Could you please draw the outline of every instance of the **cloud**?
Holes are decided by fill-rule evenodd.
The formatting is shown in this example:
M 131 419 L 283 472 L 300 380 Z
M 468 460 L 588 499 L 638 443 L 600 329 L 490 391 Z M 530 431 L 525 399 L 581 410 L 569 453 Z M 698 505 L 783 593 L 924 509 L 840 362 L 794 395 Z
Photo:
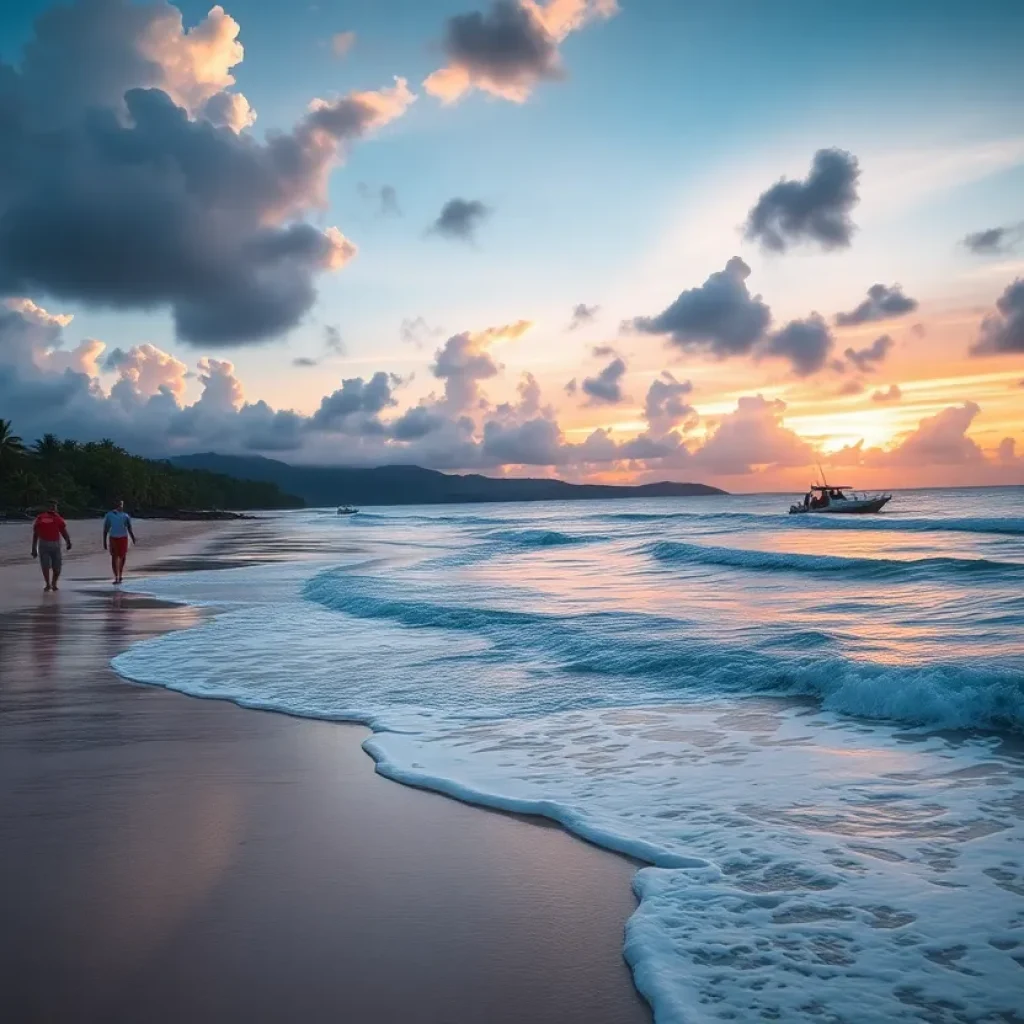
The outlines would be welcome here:
M 243 345 L 278 336 L 297 324 L 315 300 L 317 275 L 345 265 L 356 247 L 335 228 L 318 229 L 301 218 L 326 204 L 328 176 L 351 143 L 402 115 L 414 98 L 403 79 L 378 92 L 356 92 L 335 100 L 316 100 L 291 130 L 270 134 L 263 143 L 241 130 L 252 116 L 246 101 L 230 89 L 234 80 L 228 69 L 242 60 L 236 23 L 215 6 L 205 20 L 184 34 L 179 11 L 167 3 L 135 4 L 120 0 L 89 0 L 72 7 L 53 7 L 37 20 L 35 33 L 18 68 L 0 65 L 0 149 L 5 155 L 4 186 L 0 193 L 0 294 L 39 293 L 117 309 L 170 309 L 179 338 L 192 343 Z
M 1007 287 L 996 303 L 997 312 L 986 316 L 982 322 L 977 342 L 969 349 L 972 355 L 1016 354 L 1024 353 L 1024 279 L 1017 279 Z
M 426 406 L 417 406 L 409 409 L 390 424 L 390 435 L 398 441 L 410 441 L 417 440 L 443 427 L 446 422 L 445 418 L 436 411 Z
M 447 238 L 470 242 L 475 241 L 477 227 L 491 214 L 491 209 L 478 200 L 466 200 L 459 198 L 453 198 L 444 204 L 440 214 L 431 226 L 430 233 L 437 234 Z
M 789 360 L 795 374 L 802 377 L 808 376 L 821 370 L 825 365 L 833 345 L 832 335 L 823 318 L 818 313 L 812 313 L 807 319 L 790 321 L 785 327 L 769 336 L 761 351 L 764 355 L 785 358 Z
M 984 456 L 976 442 L 965 435 L 981 408 L 976 403 L 968 401 L 961 405 L 948 407 L 934 415 L 923 419 L 917 428 L 894 449 L 885 453 L 879 460 L 885 464 L 911 467 L 925 465 L 961 465 L 983 461 Z
M 694 464 L 710 472 L 721 475 L 739 475 L 754 472 L 756 468 L 767 466 L 803 466 L 812 464 L 816 455 L 810 445 L 782 423 L 787 404 L 779 399 L 769 400 L 760 395 L 741 397 L 738 401 L 736 410 L 723 416 L 715 431 L 694 454 Z
M 595 376 L 585 378 L 581 385 L 582 391 L 589 396 L 590 404 L 617 404 L 623 401 L 622 378 L 626 372 L 626 363 L 618 357 L 613 360 Z
M 996 457 L 999 462 L 1006 465 L 1015 465 L 1024 461 L 1024 457 L 1017 455 L 1016 450 L 1016 442 L 1014 438 L 1010 437 L 1006 437 L 1001 440 L 997 448 Z
M 844 354 L 849 363 L 862 373 L 870 373 L 876 370 L 885 360 L 895 343 L 889 335 L 883 335 L 875 339 L 868 347 L 856 349 L 849 347 L 845 350 Z
M 617 355 L 617 354 L 613 346 L 606 344 L 593 346 L 591 350 L 592 355 L 596 358 L 604 358 Z
M 0 407 L 28 438 L 50 431 L 82 440 L 108 436 L 135 451 L 156 456 L 212 448 L 226 452 L 290 452 L 298 461 L 337 462 L 341 450 L 346 464 L 414 463 L 444 469 L 487 469 L 512 458 L 536 465 L 609 463 L 654 452 L 657 457 L 679 448 L 675 441 L 656 446 L 644 439 L 615 442 L 604 432 L 595 432 L 581 444 L 567 443 L 551 409 L 542 406 L 538 381 L 527 373 L 519 383 L 517 401 L 493 407 L 479 391 L 479 384 L 499 369 L 488 349 L 522 335 L 531 326 L 526 320 L 454 336 L 438 353 L 436 371 L 447 387 L 441 400 L 429 398 L 389 419 L 386 414 L 395 407 L 399 378 L 381 371 L 367 378 L 345 378 L 337 390 L 323 398 L 312 417 L 272 408 L 264 401 L 248 402 L 231 361 L 203 357 L 197 362 L 199 397 L 189 405 L 184 398 L 185 364 L 149 344 L 114 350 L 104 359 L 93 359 L 102 374 L 116 376 L 108 392 L 99 379 L 72 369 L 55 369 L 48 354 L 74 351 L 63 335 L 72 318 L 53 315 L 33 302 L 23 301 L 0 305 Z
M 865 383 L 859 379 L 851 379 L 844 382 L 839 388 L 836 394 L 843 397 L 854 396 L 861 394 L 865 391 Z
M 892 384 L 886 391 L 876 390 L 872 395 L 872 401 L 880 403 L 897 402 L 902 399 L 902 392 L 898 385 Z
M 573 397 L 577 392 L 578 388 L 577 379 L 573 378 L 565 385 L 563 389 L 566 394 Z M 1022 382 L 1022 386 L 1024 386 L 1024 382 Z
M 119 377 L 118 385 L 126 385 L 136 395 L 148 397 L 164 392 L 179 400 L 184 395 L 188 369 L 186 364 L 148 342 L 132 347 L 126 352 L 115 350 L 105 362 L 104 369 L 116 371 Z
M 919 306 L 917 301 L 904 295 L 899 284 L 888 287 L 882 284 L 874 284 L 868 289 L 867 298 L 851 311 L 846 313 L 841 312 L 836 315 L 835 322 L 837 326 L 845 327 L 897 318 L 913 311 Z
M 414 345 L 416 348 L 420 348 L 444 332 L 439 328 L 430 326 L 421 315 L 414 318 L 403 318 L 400 327 L 400 337 L 403 342 Z
M 338 429 L 340 423 L 350 417 L 362 414 L 372 419 L 384 409 L 398 404 L 391 391 L 401 381 L 394 375 L 379 371 L 366 382 L 361 378 L 343 379 L 341 388 L 322 399 L 319 407 L 311 419 L 311 427 L 325 430 Z
M 437 352 L 435 368 L 446 389 L 440 398 L 431 395 L 403 411 L 398 408 L 399 377 L 383 372 L 343 380 L 311 416 L 249 400 L 230 360 L 203 357 L 196 362 L 198 399 L 186 402 L 186 364 L 149 343 L 92 355 L 99 377 L 56 365 L 51 354 L 74 352 L 79 346 L 67 337 L 71 321 L 28 301 L 0 304 L 0 409 L 28 439 L 49 432 L 82 440 L 109 437 L 136 452 L 157 456 L 193 451 L 289 453 L 289 462 L 356 465 L 415 464 L 446 470 L 479 471 L 517 465 L 549 467 L 584 476 L 595 468 L 645 474 L 684 470 L 691 477 L 756 473 L 763 467 L 811 465 L 819 453 L 784 424 L 785 403 L 758 395 L 741 398 L 735 410 L 720 418 L 703 442 L 690 432 L 698 418 L 688 403 L 692 385 L 664 372 L 650 385 L 643 408 L 649 429 L 634 437 L 619 437 L 608 429 L 593 430 L 582 442 L 570 441 L 559 426 L 554 410 L 544 404 L 537 379 L 524 373 L 515 400 L 493 406 L 480 387 L 500 371 L 493 349 L 520 336 L 531 326 L 526 320 L 453 336 Z M 890 467 L 967 464 L 1016 473 L 1021 458 L 1004 442 L 997 451 L 1003 462 L 988 459 L 966 434 L 979 408 L 967 402 L 925 420 L 890 452 L 854 445 L 829 458 L 837 463 Z
M 544 416 L 537 416 L 525 422 L 508 424 L 495 420 L 488 421 L 484 426 L 482 452 L 486 461 L 498 464 L 531 465 L 558 465 L 565 460 L 563 436 L 558 424 L 552 419 Z
M 331 39 L 331 46 L 332 52 L 335 57 L 341 58 L 347 55 L 352 49 L 356 41 L 356 33 L 353 31 L 345 31 L 334 34 Z
M 335 325 L 325 325 L 324 330 L 324 347 L 327 352 L 339 355 L 345 355 L 345 345 L 339 328 Z
M 491 345 L 500 340 L 516 340 L 532 327 L 532 322 L 522 320 L 511 324 L 489 328 L 479 332 L 463 332 L 449 337 L 443 346 L 435 352 L 435 360 L 431 367 L 433 375 L 443 381 L 445 386 L 445 406 L 451 411 L 462 411 L 476 406 L 480 399 L 479 382 L 496 376 L 500 369 L 489 350 Z
M 45 129 L 67 126 L 68 114 L 93 109 L 125 114 L 124 97 L 131 88 L 158 89 L 191 116 L 225 124 L 210 114 L 214 109 L 246 112 L 242 122 L 227 125 L 238 132 L 256 117 L 242 95 L 230 91 L 236 82 L 230 70 L 242 62 L 245 50 L 237 40 L 239 25 L 219 5 L 212 7 L 205 18 L 186 32 L 179 9 L 166 2 L 137 4 L 122 0 L 85 0 L 74 5 L 49 7 L 35 22 L 35 36 L 25 49 L 23 63 L 15 79 L 25 88 L 20 99 L 33 124 Z
M 679 381 L 668 371 L 662 371 L 661 375 L 651 383 L 645 399 L 644 414 L 652 434 L 656 436 L 662 436 L 679 427 L 685 430 L 691 429 L 697 423 L 697 413 L 687 400 L 693 389 L 691 381 Z
M 1014 224 L 990 228 L 966 235 L 962 240 L 961 244 L 970 251 L 978 255 L 997 254 L 1003 254 L 1012 252 L 1024 237 L 1024 222 L 1019 222 Z
M 822 149 L 815 152 L 810 172 L 804 181 L 781 179 L 761 195 L 748 215 L 744 233 L 748 239 L 760 241 L 762 246 L 770 251 L 783 252 L 792 244 L 814 242 L 826 250 L 849 247 L 855 227 L 849 216 L 859 199 L 857 188 L 860 171 L 857 159 L 850 153 L 837 149 Z
M 587 325 L 593 321 L 600 309 L 598 305 L 589 306 L 583 303 L 579 303 L 574 307 L 570 321 L 567 329 L 571 331 Z
M 331 355 L 345 355 L 345 346 L 339 328 L 334 325 L 325 325 L 323 331 L 324 358 Z M 292 365 L 299 368 L 308 368 L 315 367 L 320 364 L 320 360 L 312 357 L 297 357 L 292 360 Z
M 72 349 L 64 346 L 63 329 L 72 322 L 73 316 L 55 316 L 28 298 L 9 298 L 0 307 L 0 361 L 22 368 L 57 373 L 68 371 L 93 376 L 98 372 L 100 358 L 105 346 L 95 339 L 85 339 Z
M 378 217 L 401 216 L 402 212 L 397 199 L 397 191 L 394 186 L 387 184 L 376 187 L 372 187 L 363 182 L 359 182 L 356 187 L 361 198 L 374 204 Z
M 539 82 L 559 80 L 565 76 L 558 47 L 569 33 L 598 18 L 608 18 L 618 11 L 614 0 L 508 0 L 495 0 L 487 12 L 473 11 L 448 18 L 441 46 L 448 63 L 423 81 L 425 90 L 445 103 L 454 102 L 475 88 L 494 96 L 519 103 L 524 102 Z
M 667 336 L 672 343 L 685 351 L 694 352 L 705 351 L 719 358 L 749 353 L 762 338 L 771 321 L 770 309 L 758 295 L 751 296 L 745 283 L 750 274 L 750 267 L 740 257 L 732 257 L 723 270 L 711 274 L 703 285 L 683 291 L 675 301 L 655 317 L 638 317 L 626 325 L 643 333 Z

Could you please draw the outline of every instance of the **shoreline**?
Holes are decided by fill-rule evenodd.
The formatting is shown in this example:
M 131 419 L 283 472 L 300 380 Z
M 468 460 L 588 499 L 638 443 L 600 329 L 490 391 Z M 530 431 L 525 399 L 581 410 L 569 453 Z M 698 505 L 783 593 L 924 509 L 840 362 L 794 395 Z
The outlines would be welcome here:
M 204 610 L 99 587 L 95 553 L 67 562 L 67 590 L 44 596 L 36 566 L 9 564 L 0 569 L 6 614 L 0 627 L 0 724 L 5 736 L 0 768 L 11 784 L 0 797 L 0 902 L 10 909 L 0 946 L 0 977 L 7 1004 L 19 1020 L 173 1020 L 388 1019 L 459 1024 L 482 1020 L 625 1024 L 651 1020 L 623 958 L 623 926 L 637 904 L 630 885 L 635 863 L 576 838 L 552 821 L 496 811 L 388 780 L 361 745 L 372 734 L 363 726 L 267 713 L 122 680 L 109 666 L 110 657 L 140 639 L 203 622 Z M 206 523 L 200 536 L 174 537 L 146 554 L 191 567 L 201 545 L 219 537 L 230 547 L 230 524 Z M 36 601 L 13 612 L 7 577 L 26 574 L 39 584 Z M 135 576 L 147 562 L 137 555 L 129 565 Z

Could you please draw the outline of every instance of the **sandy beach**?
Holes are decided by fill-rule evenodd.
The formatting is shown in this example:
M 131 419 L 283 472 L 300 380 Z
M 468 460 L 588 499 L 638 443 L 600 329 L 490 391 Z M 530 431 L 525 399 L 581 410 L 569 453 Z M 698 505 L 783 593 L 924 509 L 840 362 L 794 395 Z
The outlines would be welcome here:
M 113 591 L 97 521 L 69 523 L 75 547 L 65 565 L 61 594 L 44 594 L 25 525 L 0 525 L 0 894 L 0 982 L 6 1019 L 22 1022 L 252 1021 L 563 1022 L 622 1024 L 651 1020 L 622 960 L 622 928 L 636 904 L 629 885 L 635 866 L 551 827 L 478 809 L 382 779 L 360 747 L 366 729 L 252 711 L 127 683 L 109 669 L 109 658 L 141 638 L 195 624 L 204 612 Z M 139 522 L 128 575 L 155 564 L 187 566 L 205 546 L 246 548 L 259 525 Z

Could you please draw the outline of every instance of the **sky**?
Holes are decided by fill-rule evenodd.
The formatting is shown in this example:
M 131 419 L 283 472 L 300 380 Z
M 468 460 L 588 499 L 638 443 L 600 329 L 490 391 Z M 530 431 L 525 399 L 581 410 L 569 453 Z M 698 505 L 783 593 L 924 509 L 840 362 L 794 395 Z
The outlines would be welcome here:
M 447 471 L 605 481 L 697 480 L 740 492 L 804 488 L 819 471 L 859 487 L 1024 484 L 1024 64 L 1024 6 L 1017 2 L 866 2 L 617 0 L 378 0 L 367 2 L 180 4 L 93 0 L 57 5 L 30 0 L 0 12 L 0 412 L 29 441 L 48 431 L 85 440 L 106 436 L 146 456 L 213 450 L 329 465 L 418 464 Z

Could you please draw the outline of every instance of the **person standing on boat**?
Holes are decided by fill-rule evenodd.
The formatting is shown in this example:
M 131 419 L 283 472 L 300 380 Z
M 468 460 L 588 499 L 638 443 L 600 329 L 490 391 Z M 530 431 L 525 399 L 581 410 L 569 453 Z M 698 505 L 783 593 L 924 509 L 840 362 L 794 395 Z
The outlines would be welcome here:
M 115 586 L 123 581 L 123 573 L 127 555 L 129 536 L 133 544 L 137 543 L 133 530 L 130 516 L 125 512 L 123 500 L 118 500 L 112 510 L 107 513 L 104 519 L 103 536 L 103 545 L 105 550 L 109 548 Z

